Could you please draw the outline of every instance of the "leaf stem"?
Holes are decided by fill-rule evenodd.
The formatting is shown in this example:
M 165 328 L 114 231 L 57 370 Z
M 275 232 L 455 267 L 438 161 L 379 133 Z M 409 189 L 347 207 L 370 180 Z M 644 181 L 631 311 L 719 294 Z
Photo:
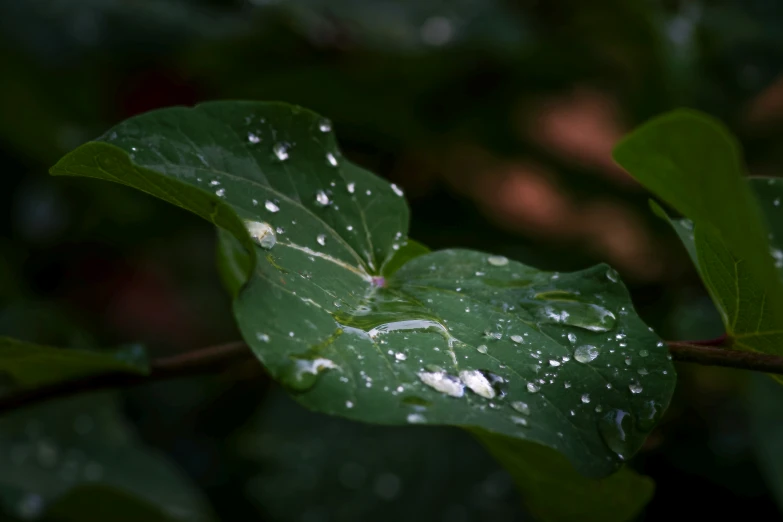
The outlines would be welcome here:
M 127 388 L 159 381 L 205 374 L 213 374 L 231 367 L 240 362 L 254 366 L 263 371 L 261 366 L 246 343 L 241 340 L 230 343 L 208 347 L 177 355 L 155 359 L 150 364 L 149 373 L 145 375 L 134 375 L 114 372 L 78 378 L 22 391 L 0 398 L 0 416 L 9 412 L 44 401 L 98 391 Z M 669 341 L 667 345 L 673 360 L 711 366 L 718 366 L 777 374 L 783 374 L 783 357 L 762 353 L 734 350 L 725 346 L 727 339 L 725 335 L 715 339 L 699 341 Z
M 706 341 L 692 342 L 678 342 L 674 341 L 666 343 L 673 360 L 711 366 L 718 366 L 777 374 L 783 374 L 783 357 L 764 353 L 734 350 L 718 345 L 705 345 Z
M 185 353 L 156 359 L 150 362 L 149 371 L 146 375 L 138 375 L 115 372 L 86 376 L 29 389 L 25 389 L 0 398 L 0 416 L 14 410 L 49 400 L 72 396 L 79 394 L 114 389 L 129 388 L 148 383 L 196 375 L 213 374 L 226 369 L 240 361 L 245 361 L 249 364 L 261 367 L 245 342 L 238 341 L 231 343 L 203 348 Z

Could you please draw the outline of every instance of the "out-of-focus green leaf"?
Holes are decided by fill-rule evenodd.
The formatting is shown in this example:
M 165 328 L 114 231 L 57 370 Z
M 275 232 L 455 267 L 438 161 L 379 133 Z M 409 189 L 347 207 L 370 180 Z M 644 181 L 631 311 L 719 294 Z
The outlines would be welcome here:
M 615 159 L 650 190 L 671 205 L 691 221 L 693 231 L 688 230 L 688 223 L 675 226 L 681 238 L 694 241 L 695 248 L 688 249 L 697 256 L 697 266 L 704 282 L 721 314 L 732 345 L 739 348 L 783 355 L 783 286 L 770 257 L 766 226 L 758 205 L 743 175 L 739 148 L 734 139 L 722 125 L 708 117 L 691 111 L 676 111 L 651 121 L 629 135 L 615 148 Z
M 106 513 L 106 497 L 100 496 L 108 489 L 115 490 L 109 497 L 114 500 L 125 498 L 116 508 L 124 510 L 111 520 L 129 520 L 121 515 L 142 512 L 157 514 L 151 521 L 211 521 L 211 511 L 180 472 L 161 456 L 145 448 L 135 441 L 130 428 L 118 412 L 112 396 L 97 395 L 55 401 L 4 415 L 0 421 L 0 510 L 25 520 L 34 520 L 47 516 L 50 504 L 56 503 L 54 520 L 97 520 L 96 514 Z M 72 492 L 80 499 L 90 498 L 90 503 L 67 498 Z
M 86 376 L 113 372 L 137 374 L 144 374 L 148 371 L 146 354 L 141 346 L 130 346 L 105 352 L 75 349 L 63 349 L 37 345 L 5 337 L 0 337 L 0 372 L 10 377 L 16 386 L 28 388 Z
M 668 404 L 676 376 L 662 343 L 634 313 L 628 294 L 615 272 L 604 265 L 571 274 L 546 273 L 501 257 L 465 250 L 445 250 L 411 258 L 387 278 L 381 274 L 407 242 L 408 210 L 400 189 L 341 158 L 329 121 L 301 108 L 281 104 L 216 101 L 192 109 L 176 108 L 152 112 L 129 120 L 66 156 L 51 170 L 55 174 L 80 175 L 124 183 L 186 208 L 232 233 L 251 254 L 249 278 L 235 302 L 234 311 L 246 341 L 269 370 L 306 406 L 327 413 L 379 424 L 443 424 L 477 428 L 547 445 L 566 455 L 582 473 L 606 475 L 634 454 Z

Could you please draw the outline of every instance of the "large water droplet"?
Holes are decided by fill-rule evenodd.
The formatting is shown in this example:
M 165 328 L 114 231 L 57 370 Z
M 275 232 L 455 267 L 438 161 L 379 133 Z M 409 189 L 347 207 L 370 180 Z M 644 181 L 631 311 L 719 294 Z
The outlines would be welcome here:
M 513 335 L 511 336 L 510 337 L 511 341 L 518 344 L 522 344 L 524 343 L 524 339 L 522 336 L 518 335 Z
M 536 313 L 541 323 L 562 324 L 572 326 L 596 332 L 604 332 L 609 331 L 615 327 L 616 323 L 616 317 L 612 312 L 598 305 L 573 301 L 561 301 L 555 306 L 548 305 L 539 308 Z
M 606 278 L 612 282 L 616 283 L 620 280 L 618 272 L 614 269 L 613 268 L 609 268 L 606 273 Z
M 480 345 L 476 348 L 479 353 L 486 354 L 488 353 L 488 349 L 486 345 Z
M 267 200 L 264 205 L 266 209 L 270 212 L 275 213 L 279 211 L 280 209 L 278 205 L 273 202 L 269 200 Z
M 326 245 L 326 235 L 324 234 L 318 234 L 317 238 L 316 238 L 319 245 L 324 246 Z
M 617 409 L 613 409 L 606 412 L 598 421 L 599 432 L 607 447 L 617 455 L 622 460 L 626 460 L 631 455 L 631 449 L 629 445 L 630 431 L 632 428 L 632 420 L 631 416 L 628 412 Z
M 486 259 L 488 263 L 494 266 L 504 266 L 508 264 L 508 259 L 504 256 L 490 256 Z
M 588 402 L 589 404 L 591 400 L 589 394 L 586 393 L 581 396 L 581 402 L 587 404 Z
M 286 161 L 289 157 L 289 145 L 282 142 L 278 142 L 273 145 L 273 152 L 277 159 L 281 161 Z
M 488 399 L 505 396 L 506 392 L 506 380 L 500 376 L 486 370 L 467 370 L 459 372 L 460 377 L 464 384 L 475 393 Z
M 356 184 L 353 182 L 351 182 L 347 184 L 347 190 L 350 194 L 354 194 L 355 192 Z
M 324 207 L 330 204 L 332 202 L 331 201 L 329 197 L 324 190 L 320 190 L 316 192 L 316 204 L 319 206 Z
M 645 402 L 641 409 L 638 421 L 639 428 L 646 431 L 651 429 L 656 423 L 662 412 L 661 406 L 653 400 L 650 400 Z
M 246 220 L 245 225 L 251 237 L 256 244 L 265 249 L 271 249 L 276 244 L 276 235 L 272 227 L 268 223 L 255 221 Z
M 529 415 L 530 413 L 530 409 L 528 404 L 524 402 L 519 401 L 515 401 L 510 404 L 511 407 L 518 412 L 523 414 L 525 415 Z
M 597 358 L 600 354 L 600 349 L 592 345 L 584 345 L 577 348 L 574 352 L 574 359 L 581 363 L 587 363 L 591 362 Z
M 464 386 L 460 379 L 448 374 L 444 371 L 436 371 L 434 372 L 420 372 L 417 374 L 420 380 L 425 384 L 440 392 L 450 396 L 458 398 L 464 396 Z
M 539 386 L 532 382 L 528 382 L 526 386 L 527 390 L 532 393 L 536 393 L 540 390 Z
M 315 357 L 313 358 L 297 358 L 285 369 L 281 375 L 281 380 L 284 385 L 289 388 L 296 391 L 305 391 L 313 387 L 317 381 L 319 375 L 327 370 L 339 367 L 331 360 L 321 357 Z

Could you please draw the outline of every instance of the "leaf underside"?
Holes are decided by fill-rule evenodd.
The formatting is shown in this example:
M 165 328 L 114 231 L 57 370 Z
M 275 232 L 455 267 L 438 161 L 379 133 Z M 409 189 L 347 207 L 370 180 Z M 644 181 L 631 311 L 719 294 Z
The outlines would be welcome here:
M 462 426 L 543 444 L 561 452 L 582 473 L 598 476 L 612 472 L 638 449 L 670 400 L 676 378 L 661 340 L 635 315 L 627 292 L 614 271 L 604 265 L 571 274 L 546 273 L 501 257 L 465 250 L 427 251 L 407 245 L 408 209 L 400 189 L 343 159 L 328 121 L 304 109 L 276 103 L 214 102 L 192 108 L 164 109 L 133 118 L 64 157 L 51 173 L 94 177 L 124 183 L 196 213 L 232 234 L 248 253 L 244 260 L 232 258 L 228 247 L 222 261 L 232 272 L 225 277 L 238 294 L 233 309 L 243 335 L 264 365 L 308 408 L 357 420 L 382 424 L 433 424 Z

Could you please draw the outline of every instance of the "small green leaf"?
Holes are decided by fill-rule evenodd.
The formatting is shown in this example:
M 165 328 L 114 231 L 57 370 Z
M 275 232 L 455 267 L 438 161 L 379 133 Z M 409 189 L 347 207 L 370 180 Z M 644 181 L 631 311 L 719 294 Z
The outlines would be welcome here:
M 248 253 L 249 259 L 230 262 L 229 289 L 239 290 L 233 308 L 243 336 L 266 367 L 303 405 L 318 411 L 379 424 L 437 424 L 477 428 L 546 445 L 564 454 L 580 472 L 607 475 L 636 452 L 670 400 L 676 378 L 662 341 L 635 315 L 627 292 L 612 269 L 602 266 L 570 274 L 546 273 L 504 258 L 464 249 L 427 253 L 407 241 L 408 209 L 400 189 L 346 161 L 339 152 L 328 121 L 304 109 L 276 103 L 215 102 L 188 109 L 175 107 L 132 118 L 63 158 L 51 172 L 100 178 L 127 184 L 195 212 L 231 233 Z M 226 260 L 238 259 L 236 244 L 221 253 Z
M 81 377 L 112 372 L 138 374 L 146 374 L 148 370 L 145 351 L 139 346 L 130 346 L 110 351 L 96 351 L 76 349 L 64 349 L 32 344 L 5 337 L 0 337 L 0 373 L 10 377 L 13 385 L 28 388 Z
M 733 347 L 783 355 L 783 284 L 777 275 L 769 251 L 766 227 L 757 203 L 743 175 L 739 146 L 727 130 L 718 122 L 707 116 L 691 111 L 676 111 L 651 121 L 627 136 L 615 149 L 614 156 L 617 162 L 649 189 L 685 216 L 691 223 L 676 223 L 675 229 L 688 247 L 690 254 L 695 256 L 698 270 L 720 313 Z
M 187 521 L 206 521 L 212 519 L 210 509 L 180 472 L 161 456 L 136 442 L 130 428 L 120 414 L 112 397 L 107 395 L 94 395 L 54 401 L 4 415 L 0 420 L 0 490 L 0 510 L 25 520 L 34 520 L 44 517 L 53 503 L 56 511 L 75 520 L 95 520 L 93 505 L 102 512 L 104 502 L 98 496 L 108 489 L 114 490 L 113 499 L 120 495 L 129 503 L 134 496 L 141 505 L 133 508 L 148 512 L 153 511 L 159 513 L 157 520 Z M 71 493 L 92 498 L 90 502 L 76 505 L 68 498 Z
M 505 465 L 517 484 L 526 506 L 537 520 L 551 522 L 579 520 L 583 522 L 621 522 L 632 520 L 652 498 L 654 490 L 654 482 L 649 478 L 638 474 L 625 466 L 616 473 L 603 479 L 590 479 L 579 474 L 563 456 L 552 450 L 517 439 L 476 430 L 476 435 L 496 458 Z

